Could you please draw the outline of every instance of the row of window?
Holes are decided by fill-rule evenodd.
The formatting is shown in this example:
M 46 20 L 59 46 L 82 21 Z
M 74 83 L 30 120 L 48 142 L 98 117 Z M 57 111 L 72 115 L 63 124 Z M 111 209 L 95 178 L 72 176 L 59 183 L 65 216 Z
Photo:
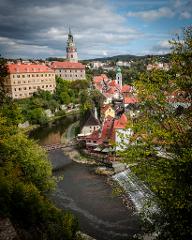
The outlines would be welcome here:
M 16 98 L 25 98 L 31 96 L 32 96 L 35 91 L 27 93 L 14 94 L 13 97 Z M 53 93 L 53 90 L 48 90 L 52 93 Z
M 60 74 L 62 72 L 77 72 L 75 73 L 79 72 L 83 72 L 85 70 L 64 70 L 63 69 L 59 70 Z
M 15 75 L 17 74 L 13 74 L 13 78 L 24 78 L 29 77 L 27 78 L 34 77 L 47 77 L 50 76 L 48 77 L 53 76 L 56 74 L 28 74 L 24 75 L 23 73 L 22 75 L 20 74 Z
M 52 85 L 44 85 L 40 86 L 35 86 L 31 87 L 33 86 L 26 87 L 20 88 L 22 87 L 16 88 L 14 88 L 14 91 L 28 90 L 42 88 L 40 89 L 44 88 L 55 87 Z
M 40 83 L 45 82 L 51 82 L 54 80 L 52 79 L 40 79 L 42 80 L 36 79 L 32 79 L 34 80 L 27 80 L 29 81 L 25 80 L 21 81 L 22 80 L 14 81 L 14 84 L 20 84 L 33 83 L 35 82 L 38 83 L 42 82 Z
M 60 77 L 68 78 L 77 77 L 75 78 L 80 78 L 80 77 L 83 78 L 84 76 L 83 75 L 79 75 L 78 77 L 77 73 L 76 75 L 69 74 L 71 75 L 65 74 L 66 75 L 60 74 Z

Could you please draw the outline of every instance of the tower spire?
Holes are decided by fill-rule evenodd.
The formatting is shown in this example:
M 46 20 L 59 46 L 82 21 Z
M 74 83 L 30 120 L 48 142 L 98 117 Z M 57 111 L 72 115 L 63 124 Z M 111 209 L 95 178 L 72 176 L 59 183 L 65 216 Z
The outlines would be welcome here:
M 67 56 L 67 60 L 70 62 L 78 62 L 77 49 L 76 50 L 75 44 L 74 42 L 73 37 L 70 26 L 69 25 L 69 30 L 67 44 L 66 50 Z

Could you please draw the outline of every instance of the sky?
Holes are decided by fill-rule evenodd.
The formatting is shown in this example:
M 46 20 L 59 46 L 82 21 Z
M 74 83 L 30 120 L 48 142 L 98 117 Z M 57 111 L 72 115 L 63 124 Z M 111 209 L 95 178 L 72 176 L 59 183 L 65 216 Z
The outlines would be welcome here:
M 29 58 L 66 57 L 66 43 L 69 25 L 71 27 L 78 53 L 80 59 L 85 59 L 118 55 L 123 54 L 143 55 L 150 54 L 162 54 L 170 52 L 169 40 L 173 39 L 177 33 L 182 34 L 182 28 L 187 26 L 192 25 L 192 0 L 0 0 L 0 53 L 3 57 L 10 58 Z

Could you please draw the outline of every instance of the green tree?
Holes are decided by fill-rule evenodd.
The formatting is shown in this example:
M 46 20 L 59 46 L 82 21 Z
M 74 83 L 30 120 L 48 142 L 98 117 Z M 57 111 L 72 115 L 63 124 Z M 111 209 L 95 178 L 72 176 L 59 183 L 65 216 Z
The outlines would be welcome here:
M 134 133 L 131 139 L 134 143 L 139 139 L 141 144 L 134 144 L 130 145 L 128 150 L 123 154 L 125 161 L 135 163 L 132 169 L 142 180 L 148 184 L 151 189 L 155 194 L 155 199 L 161 211 L 150 217 L 154 219 L 148 230 L 157 233 L 156 239 L 183 240 L 187 240 L 192 238 L 192 224 L 191 220 L 192 210 L 192 204 L 191 200 L 192 192 L 192 176 L 190 170 L 192 167 L 192 137 L 191 126 L 192 122 L 191 105 L 188 105 L 180 110 L 176 109 L 169 103 L 168 98 L 174 93 L 178 93 L 177 98 L 185 102 L 191 102 L 192 96 L 192 71 L 191 67 L 192 45 L 192 27 L 184 29 L 183 40 L 178 39 L 171 41 L 172 45 L 172 70 L 170 74 L 159 70 L 153 70 L 149 72 L 142 73 L 139 79 L 135 84 L 141 104 L 141 115 L 133 122 L 133 129 Z M 167 156 L 165 157 L 158 155 L 163 152 Z

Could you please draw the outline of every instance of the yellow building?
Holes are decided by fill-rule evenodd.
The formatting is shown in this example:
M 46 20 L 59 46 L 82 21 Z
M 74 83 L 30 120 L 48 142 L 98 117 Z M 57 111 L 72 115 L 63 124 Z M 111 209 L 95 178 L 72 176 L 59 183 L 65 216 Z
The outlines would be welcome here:
M 102 119 L 104 120 L 108 117 L 106 116 L 111 116 L 113 119 L 115 116 L 115 111 L 112 107 L 112 106 L 108 104 L 108 105 L 103 106 L 102 110 L 101 108 Z
M 4 82 L 5 90 L 7 91 L 8 95 L 14 99 L 19 99 L 31 97 L 35 91 L 36 92 L 39 89 L 50 91 L 52 94 L 54 91 L 56 86 L 54 70 L 45 65 L 35 64 L 27 63 L 29 64 L 18 63 L 16 64 L 7 64 L 9 76 L 6 78 Z

